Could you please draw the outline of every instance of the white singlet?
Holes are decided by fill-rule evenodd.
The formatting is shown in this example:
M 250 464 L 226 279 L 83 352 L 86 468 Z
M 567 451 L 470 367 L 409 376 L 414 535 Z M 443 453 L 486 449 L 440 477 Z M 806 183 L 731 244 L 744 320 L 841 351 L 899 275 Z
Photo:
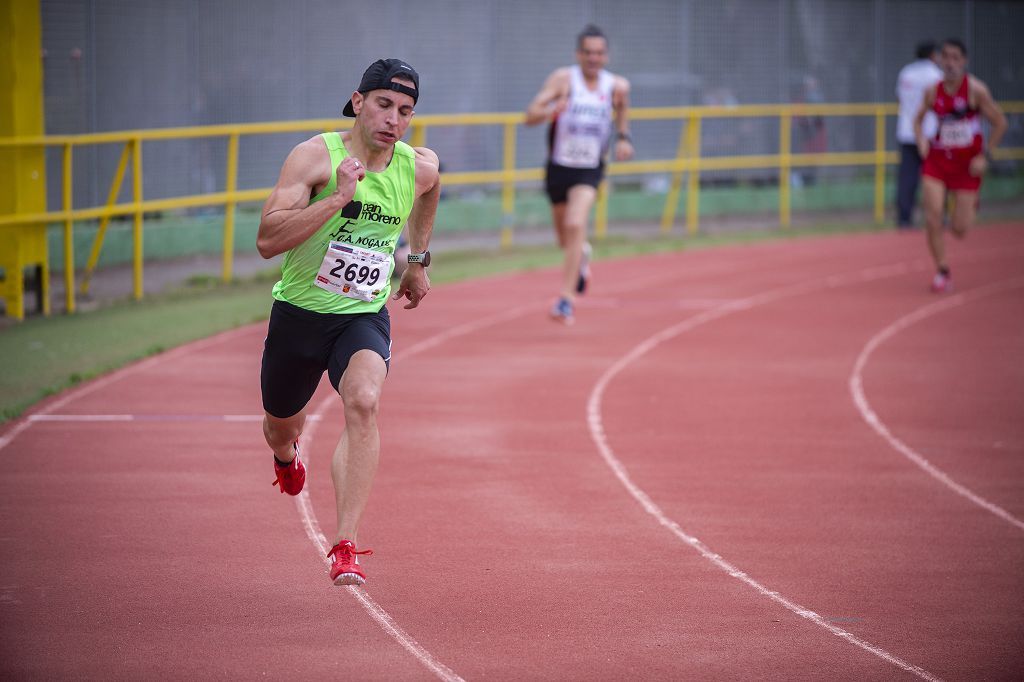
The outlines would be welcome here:
M 570 67 L 570 87 L 568 103 L 555 122 L 551 160 L 558 165 L 575 168 L 598 168 L 607 149 L 612 127 L 612 96 L 614 76 L 604 69 L 600 73 L 596 90 L 588 90 L 580 67 L 576 65 Z

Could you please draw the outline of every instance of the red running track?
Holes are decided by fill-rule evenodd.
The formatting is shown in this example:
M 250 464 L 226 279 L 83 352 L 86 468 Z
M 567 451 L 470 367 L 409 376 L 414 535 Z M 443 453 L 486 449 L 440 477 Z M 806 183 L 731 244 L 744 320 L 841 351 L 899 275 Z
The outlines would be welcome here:
M 334 531 L 333 497 L 327 463 L 343 423 L 340 402 L 321 388 L 310 407 L 320 418 L 307 433 L 308 495 L 293 500 L 277 493 L 261 432 L 258 375 L 264 325 L 255 325 L 165 353 L 52 399 L 0 434 L 7 486 L 0 505 L 2 678 L 161 678 L 552 679 L 1021 679 L 1024 666 L 1024 225 L 982 228 L 950 246 L 958 293 L 939 298 L 926 291 L 931 272 L 921 234 L 879 234 L 822 238 L 599 262 L 574 327 L 557 326 L 545 317 L 555 274 L 538 271 L 436 288 L 418 311 L 394 310 L 394 360 L 382 407 L 383 460 L 359 539 L 377 553 L 367 560 L 367 591 L 330 585 L 321 537 Z

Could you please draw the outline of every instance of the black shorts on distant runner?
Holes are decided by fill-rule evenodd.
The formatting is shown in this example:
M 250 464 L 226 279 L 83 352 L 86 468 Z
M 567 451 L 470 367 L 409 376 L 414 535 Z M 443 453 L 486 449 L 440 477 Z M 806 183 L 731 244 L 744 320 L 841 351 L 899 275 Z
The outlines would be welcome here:
M 563 166 L 549 161 L 547 165 L 545 179 L 545 188 L 552 204 L 566 203 L 569 189 L 574 186 L 583 184 L 593 186 L 596 190 L 603 178 L 605 167 L 603 159 L 601 163 L 597 168 L 576 168 Z
M 272 307 L 262 362 L 261 383 L 264 410 L 279 419 L 295 415 L 305 407 L 315 391 L 325 370 L 336 391 L 350 359 L 357 351 L 367 349 L 377 352 L 389 367 L 391 342 L 389 314 L 385 306 L 378 313 L 330 314 L 310 311 L 277 299 Z

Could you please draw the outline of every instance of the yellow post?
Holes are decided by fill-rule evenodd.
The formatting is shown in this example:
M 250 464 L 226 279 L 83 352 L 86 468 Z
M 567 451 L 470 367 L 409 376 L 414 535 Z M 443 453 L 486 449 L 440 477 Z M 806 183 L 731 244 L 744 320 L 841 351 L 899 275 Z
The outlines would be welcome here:
M 414 147 L 424 147 L 426 144 L 426 126 L 415 122 L 413 124 L 413 130 L 410 142 L 410 145 Z
M 45 134 L 43 96 L 41 22 L 40 0 L 0 0 L 0 137 L 35 137 Z M 24 318 L 24 272 L 26 267 L 38 267 L 40 302 L 44 314 L 50 313 L 48 247 L 45 223 L 26 223 L 0 227 L 0 265 L 5 271 L 4 280 L 0 284 L 0 297 L 6 301 L 6 315 L 20 320 Z M 45 148 L 40 145 L 0 147 L 0 215 L 35 214 L 46 212 Z
M 236 207 L 235 193 L 237 186 L 237 175 L 239 135 L 236 131 L 229 136 L 227 154 L 225 187 L 227 195 L 227 200 L 225 206 L 225 214 L 223 244 L 223 265 L 222 280 L 229 283 L 232 279 L 233 261 L 235 211 Z
M 143 199 L 142 164 L 142 142 L 140 138 L 134 138 L 132 142 L 133 154 L 132 158 L 133 162 L 132 172 L 133 178 L 133 201 L 136 205 L 133 227 L 133 298 L 140 301 L 143 296 L 143 212 L 141 206 Z
M 885 172 L 885 111 L 880 107 L 876 109 L 875 120 L 875 169 L 874 214 L 876 224 L 882 224 L 884 220 L 884 194 Z
M 791 203 L 790 180 L 792 159 L 791 154 L 792 114 L 788 109 L 780 114 L 779 123 L 780 128 L 779 133 L 779 220 L 781 228 L 788 229 L 791 225 Z
M 90 256 L 84 271 L 80 291 L 83 295 L 88 294 L 92 273 L 96 268 L 110 218 L 110 214 L 105 214 L 101 219 L 91 250 Z M 115 204 L 122 184 L 130 153 L 131 143 L 125 143 L 108 195 L 106 206 L 110 208 Z
M 686 214 L 688 234 L 692 236 L 697 234 L 699 217 L 699 171 L 697 166 L 701 155 L 701 116 L 695 112 L 691 118 L 687 133 L 687 147 L 689 159 L 692 164 L 688 173 L 687 186 L 687 199 Z
M 672 173 L 669 190 L 663 210 L 661 222 L 661 233 L 668 234 L 671 230 L 675 216 L 682 184 L 683 170 L 677 170 Z M 689 140 L 688 133 L 694 121 L 692 116 L 681 125 L 679 140 L 677 147 L 676 161 L 681 162 L 687 153 Z
M 608 188 L 609 184 L 607 177 L 599 185 L 597 195 L 595 218 L 595 236 L 598 241 L 603 241 L 606 237 L 607 233 L 609 190 Z
M 503 153 L 502 222 L 501 247 L 506 248 L 511 246 L 513 238 L 514 220 L 515 187 L 514 175 L 516 167 L 516 123 L 504 123 Z
M 64 222 L 64 273 L 66 296 L 66 313 L 73 313 L 75 309 L 74 262 L 73 227 L 73 222 L 70 216 L 72 209 L 73 200 L 72 143 L 64 143 L 63 148 L 63 177 L 62 192 L 63 198 L 62 205 L 66 215 Z

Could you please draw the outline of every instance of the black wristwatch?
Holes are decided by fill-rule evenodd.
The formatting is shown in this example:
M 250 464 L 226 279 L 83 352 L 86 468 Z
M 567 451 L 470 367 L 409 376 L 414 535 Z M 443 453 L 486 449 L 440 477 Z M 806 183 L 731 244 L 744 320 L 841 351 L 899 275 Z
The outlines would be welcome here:
M 410 264 L 417 263 L 426 267 L 430 266 L 431 258 L 430 250 L 419 253 L 410 253 L 407 258 L 407 262 Z

